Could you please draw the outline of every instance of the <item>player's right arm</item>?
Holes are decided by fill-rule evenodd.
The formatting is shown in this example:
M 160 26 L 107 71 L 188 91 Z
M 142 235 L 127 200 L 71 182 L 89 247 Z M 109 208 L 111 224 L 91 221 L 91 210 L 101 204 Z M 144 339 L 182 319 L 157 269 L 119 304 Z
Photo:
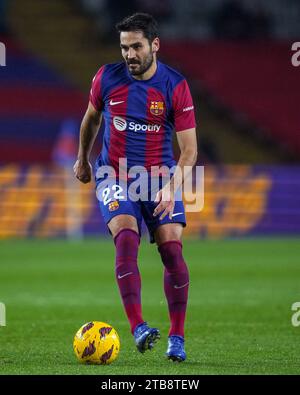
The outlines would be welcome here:
M 97 135 L 101 124 L 102 118 L 102 113 L 94 108 L 93 104 L 90 101 L 87 110 L 83 118 L 80 129 L 79 147 L 77 160 L 75 163 L 73 168 L 76 178 L 83 183 L 87 183 L 91 181 L 92 175 L 92 167 L 89 160 L 90 154 Z

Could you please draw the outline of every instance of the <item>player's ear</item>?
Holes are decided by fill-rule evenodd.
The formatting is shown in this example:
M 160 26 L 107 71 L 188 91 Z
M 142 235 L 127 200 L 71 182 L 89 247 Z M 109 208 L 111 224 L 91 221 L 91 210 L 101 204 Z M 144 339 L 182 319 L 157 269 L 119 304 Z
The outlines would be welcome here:
M 153 40 L 152 45 L 152 52 L 158 52 L 158 51 L 160 47 L 160 41 L 158 37 L 157 37 Z

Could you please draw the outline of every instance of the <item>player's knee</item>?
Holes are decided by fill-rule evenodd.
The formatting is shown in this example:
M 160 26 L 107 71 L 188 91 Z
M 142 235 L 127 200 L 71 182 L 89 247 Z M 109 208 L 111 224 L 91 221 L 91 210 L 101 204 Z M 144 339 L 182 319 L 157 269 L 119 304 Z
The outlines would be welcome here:
M 131 257 L 132 258 L 136 258 L 140 240 L 139 232 L 138 234 L 134 229 L 128 228 L 123 228 L 125 229 L 120 229 L 119 231 L 114 238 L 114 242 L 116 247 L 118 257 L 125 256 Z
M 183 228 L 181 224 L 175 223 L 177 224 L 166 224 L 162 226 L 161 226 L 156 230 L 154 234 L 155 236 L 155 240 L 158 245 L 159 246 L 167 242 L 172 241 L 176 241 L 180 242 L 181 241 L 182 233 Z
M 109 229 L 114 239 L 117 235 L 124 230 L 131 230 L 136 232 L 137 233 L 139 232 L 138 227 L 136 220 L 133 216 L 129 215 L 117 215 L 116 217 L 112 218 L 108 224 Z
M 172 266 L 182 265 L 184 262 L 182 252 L 182 243 L 178 240 L 172 240 L 161 244 L 158 248 L 158 250 L 161 256 L 163 264 L 167 267 Z
M 130 242 L 138 240 L 138 242 L 140 241 L 140 237 L 138 232 L 133 228 L 129 227 L 123 228 L 121 227 L 116 233 L 114 236 L 114 241 L 116 245 L 117 241 L 118 243 L 125 242 Z

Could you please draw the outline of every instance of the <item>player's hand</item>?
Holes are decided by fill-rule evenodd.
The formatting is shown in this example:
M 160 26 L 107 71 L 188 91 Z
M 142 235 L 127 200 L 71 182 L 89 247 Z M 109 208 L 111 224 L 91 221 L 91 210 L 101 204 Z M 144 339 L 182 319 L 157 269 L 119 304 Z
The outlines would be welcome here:
M 169 219 L 172 219 L 175 203 L 175 201 L 174 192 L 170 190 L 170 187 L 171 186 L 167 185 L 161 189 L 157 194 L 155 200 L 158 204 L 153 213 L 154 217 L 162 213 L 159 218 L 161 221 L 167 214 L 169 217 Z
M 80 159 L 77 159 L 77 160 L 73 167 L 74 173 L 77 179 L 83 183 L 85 184 L 90 182 L 92 177 L 92 167 L 89 161 L 84 161 Z

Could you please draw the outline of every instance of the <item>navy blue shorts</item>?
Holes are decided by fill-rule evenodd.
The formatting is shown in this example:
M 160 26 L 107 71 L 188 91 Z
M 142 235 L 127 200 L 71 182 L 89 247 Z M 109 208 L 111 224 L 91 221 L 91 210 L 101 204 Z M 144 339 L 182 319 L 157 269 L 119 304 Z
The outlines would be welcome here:
M 150 235 L 150 242 L 154 244 L 154 231 L 161 225 L 169 223 L 181 223 L 185 228 L 186 224 L 185 211 L 183 202 L 180 193 L 176 194 L 175 201 L 175 206 L 171 220 L 167 214 L 161 221 L 159 218 L 162 213 L 154 217 L 153 212 L 158 203 L 154 202 L 157 191 L 162 187 L 162 182 L 160 179 L 157 185 L 153 185 L 148 177 L 147 182 L 139 182 L 140 186 L 136 188 L 134 181 L 127 181 L 126 183 L 120 180 L 113 179 L 111 180 L 107 178 L 105 181 L 96 179 L 96 193 L 102 215 L 107 225 L 113 217 L 122 214 L 132 215 L 136 219 L 140 235 L 141 233 L 142 220 L 144 220 Z

